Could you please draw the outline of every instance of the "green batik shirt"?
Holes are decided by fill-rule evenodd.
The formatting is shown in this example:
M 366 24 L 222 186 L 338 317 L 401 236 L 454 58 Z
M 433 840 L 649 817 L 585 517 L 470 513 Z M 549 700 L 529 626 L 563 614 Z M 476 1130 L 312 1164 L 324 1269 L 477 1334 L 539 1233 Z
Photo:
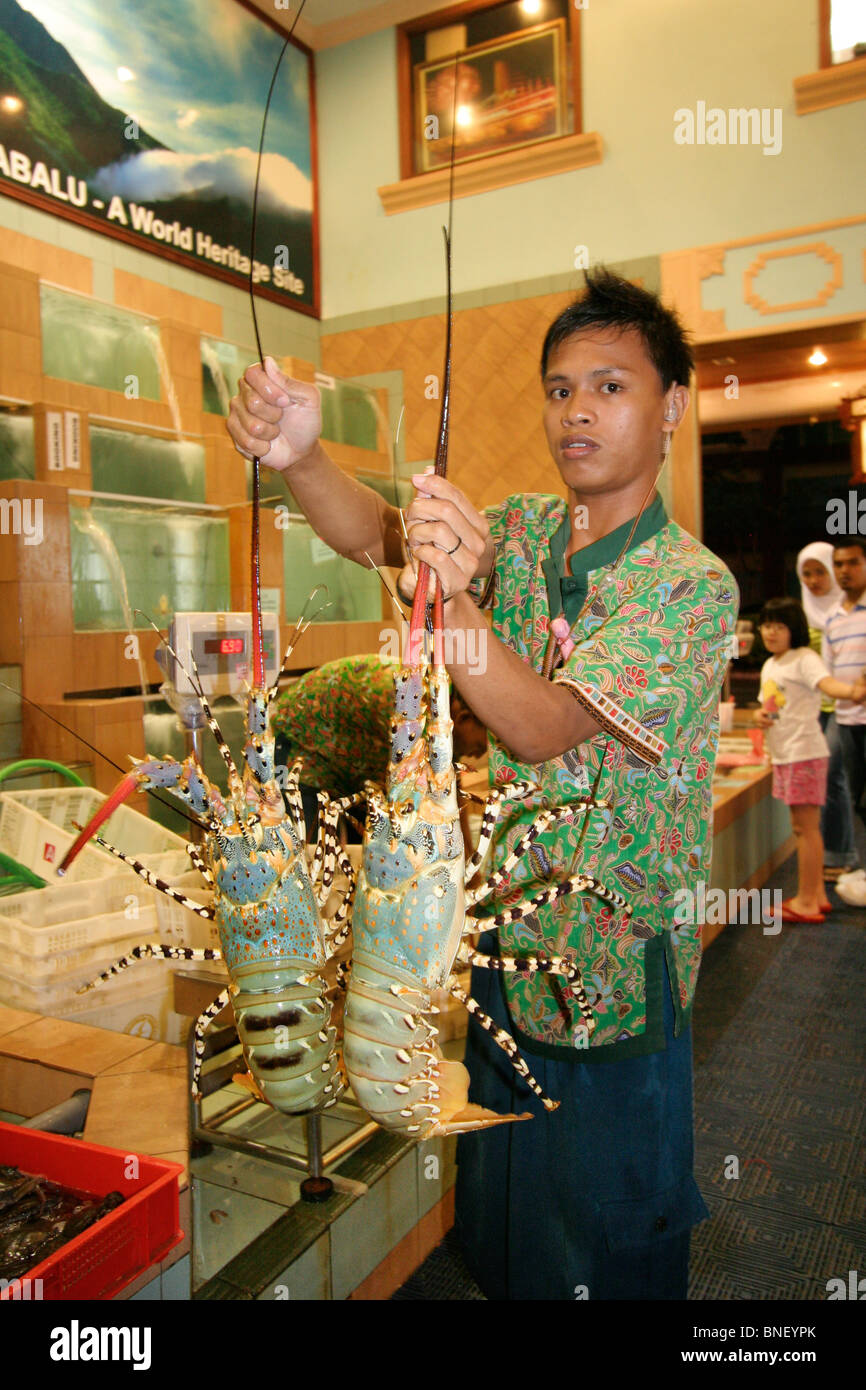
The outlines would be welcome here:
M 289 767 L 295 758 L 303 758 L 300 781 L 337 797 L 362 792 L 366 780 L 385 785 L 391 742 L 390 728 L 394 704 L 394 678 L 399 666 L 398 661 L 371 654 L 337 659 L 303 675 L 280 697 L 272 718 L 272 729 L 278 740 L 278 752 Z
M 557 496 L 515 495 L 486 511 L 496 549 L 491 615 L 494 634 L 541 674 L 552 621 L 563 613 L 572 630 L 575 649 L 554 673 L 554 681 L 567 683 L 604 729 L 574 749 L 536 766 L 519 763 L 495 737 L 490 736 L 491 786 L 528 777 L 540 790 L 526 801 L 505 804 L 492 852 L 498 868 L 539 809 L 585 798 L 603 761 L 598 799 L 609 803 L 541 835 L 508 876 L 490 914 L 580 870 L 628 898 L 632 916 L 591 894 L 570 894 L 497 931 L 500 953 L 562 952 L 579 966 L 596 1025 L 588 1034 L 569 990 L 564 1010 L 547 976 L 500 975 L 518 1040 L 530 1052 L 578 1061 L 608 1061 L 663 1049 L 662 996 L 665 957 L 671 979 L 677 1036 L 689 1019 L 700 961 L 700 925 L 680 923 L 683 890 L 695 894 L 699 881 L 709 884 L 712 824 L 712 779 L 718 744 L 718 704 L 740 597 L 734 578 L 716 556 L 668 518 L 658 495 L 642 516 L 625 554 L 616 562 L 631 533 L 631 521 L 570 557 L 570 574 L 563 561 L 570 533 L 567 503 Z

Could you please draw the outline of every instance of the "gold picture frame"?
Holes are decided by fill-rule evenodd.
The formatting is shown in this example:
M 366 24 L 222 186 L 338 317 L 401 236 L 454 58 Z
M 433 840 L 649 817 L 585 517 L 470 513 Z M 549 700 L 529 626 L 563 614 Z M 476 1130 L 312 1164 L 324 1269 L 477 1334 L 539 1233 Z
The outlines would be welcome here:
M 450 164 L 455 88 L 457 82 L 457 126 L 454 161 L 462 163 L 567 134 L 566 21 L 561 18 L 463 50 L 460 54 L 414 65 L 417 172 L 424 173 Z

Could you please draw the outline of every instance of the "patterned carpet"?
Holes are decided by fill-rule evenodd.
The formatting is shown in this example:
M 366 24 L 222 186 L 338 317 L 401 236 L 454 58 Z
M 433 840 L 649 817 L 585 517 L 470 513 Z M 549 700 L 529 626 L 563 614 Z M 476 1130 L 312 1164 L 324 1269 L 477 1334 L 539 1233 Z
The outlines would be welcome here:
M 696 1145 L 696 1177 L 712 1216 L 692 1231 L 690 1299 L 827 1300 L 827 1280 L 866 1270 L 866 967 L 866 909 L 847 908 L 831 893 L 836 909 L 823 925 L 784 927 L 778 935 L 764 935 L 759 926 L 729 926 L 707 952 L 699 981 L 694 1013 Z M 484 1297 L 464 1267 L 455 1238 L 451 1233 L 393 1298 L 400 1300 L 478 1300 Z M 790 895 L 794 888 L 794 862 L 790 859 L 766 886 Z

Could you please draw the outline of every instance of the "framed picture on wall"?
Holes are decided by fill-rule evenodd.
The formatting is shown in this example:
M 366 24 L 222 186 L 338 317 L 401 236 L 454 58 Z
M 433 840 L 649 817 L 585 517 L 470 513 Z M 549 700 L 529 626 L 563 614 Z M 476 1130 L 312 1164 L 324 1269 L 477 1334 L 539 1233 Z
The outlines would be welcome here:
M 243 0 L 161 0 L 142 6 L 139 0 L 25 0 L 6 0 L 0 11 L 0 50 L 3 72 L 0 94 L 0 193 L 192 268 L 245 287 L 249 276 L 252 196 L 264 105 L 286 32 Z M 310 50 L 293 38 L 282 59 L 269 111 L 261 175 L 253 269 L 257 293 L 314 316 L 319 312 L 316 142 L 313 65 Z
M 455 164 L 566 134 L 566 22 L 560 19 L 468 48 L 457 55 L 415 65 L 415 127 L 420 136 L 421 172 L 427 172 L 450 163 L 454 121 L 456 115 Z

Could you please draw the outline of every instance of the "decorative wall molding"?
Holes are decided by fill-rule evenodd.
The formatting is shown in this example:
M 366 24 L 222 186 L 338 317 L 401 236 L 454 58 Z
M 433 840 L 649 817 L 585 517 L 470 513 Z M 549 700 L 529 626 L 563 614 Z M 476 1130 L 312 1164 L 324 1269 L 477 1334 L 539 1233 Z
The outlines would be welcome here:
M 598 132 L 590 132 L 554 139 L 528 148 L 489 156 L 454 167 L 454 198 L 466 197 L 527 181 L 544 178 L 601 163 L 603 156 L 603 140 Z M 442 168 L 377 189 L 386 214 L 391 215 L 448 201 L 450 168 Z
M 758 255 L 744 273 L 744 301 L 763 315 L 812 308 L 823 307 L 843 284 L 843 263 L 841 255 L 823 242 L 816 242 L 808 245 L 768 251 Z M 754 291 L 755 280 L 770 261 L 804 255 L 816 255 L 832 267 L 832 274 L 820 291 L 813 298 L 772 305 Z
M 794 92 L 796 113 L 801 116 L 857 100 L 866 99 L 866 57 L 828 67 L 794 79 Z

